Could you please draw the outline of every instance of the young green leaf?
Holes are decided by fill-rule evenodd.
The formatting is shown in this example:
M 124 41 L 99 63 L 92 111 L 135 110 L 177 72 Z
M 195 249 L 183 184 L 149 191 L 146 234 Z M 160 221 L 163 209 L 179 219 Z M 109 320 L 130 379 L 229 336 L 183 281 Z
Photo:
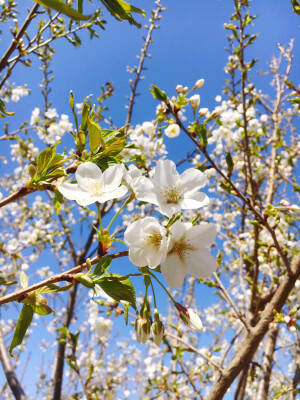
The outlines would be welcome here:
M 22 270 L 20 273 L 20 278 L 19 276 L 21 286 L 23 287 L 21 288 L 25 288 L 24 289 L 28 287 L 28 278 L 25 272 Z
M 111 263 L 112 259 L 108 256 L 101 258 L 100 262 L 95 266 L 93 273 L 93 275 L 98 276 L 99 276 L 105 272 L 109 267 Z
M 12 341 L 9 350 L 10 355 L 12 356 L 12 350 L 17 346 L 21 344 L 28 328 L 32 320 L 34 311 L 33 310 L 29 305 L 24 304 L 18 319 L 16 327 Z
M 68 6 L 66 4 L 59 0 L 34 0 L 34 1 L 43 6 L 47 8 L 53 9 L 64 14 L 72 19 L 77 20 L 89 20 L 92 16 L 88 15 L 85 16 Z
M 99 149 L 100 145 L 103 145 L 103 139 L 100 126 L 88 117 L 87 118 L 88 123 L 89 141 L 90 149 L 93 154 L 97 153 L 98 149 Z

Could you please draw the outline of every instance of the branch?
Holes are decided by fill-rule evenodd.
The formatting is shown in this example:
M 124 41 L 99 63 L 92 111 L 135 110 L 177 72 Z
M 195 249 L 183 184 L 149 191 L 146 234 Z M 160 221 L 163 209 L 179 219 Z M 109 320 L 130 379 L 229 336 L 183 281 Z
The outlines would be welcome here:
M 136 96 L 136 91 L 138 83 L 142 78 L 140 76 L 143 69 L 143 67 L 147 53 L 148 48 L 151 43 L 153 42 L 152 38 L 152 34 L 153 30 L 155 27 L 156 22 L 159 18 L 159 15 L 162 10 L 162 6 L 160 2 L 160 0 L 159 0 L 155 3 L 157 3 L 157 8 L 153 14 L 153 16 L 151 20 L 151 24 L 148 30 L 148 33 L 141 51 L 141 55 L 139 65 L 136 71 L 136 76 L 134 81 L 131 87 L 132 89 L 130 97 L 127 116 L 125 125 L 129 124 L 131 120 L 133 107 L 134 105 L 134 100 Z
M 285 276 L 282 281 L 272 299 L 263 312 L 258 323 L 251 331 L 243 342 L 239 352 L 235 356 L 221 376 L 218 379 L 213 386 L 206 400 L 221 400 L 234 380 L 242 369 L 249 363 L 263 338 L 267 332 L 269 327 L 269 323 L 273 320 L 275 310 L 279 312 L 285 303 L 297 280 L 300 275 L 300 253 L 294 260 L 292 268 L 292 276 Z
M 81 271 L 89 267 L 85 262 L 73 268 L 62 273 L 58 274 L 38 283 L 16 292 L 5 296 L 0 299 L 0 306 L 13 301 L 17 301 L 25 295 L 47 285 L 54 283 L 60 282 L 69 279 L 68 275 L 76 273 Z M 128 251 L 124 251 L 108 255 L 113 259 L 123 257 L 128 255 Z M 90 261 L 92 265 L 96 264 L 100 261 L 101 257 L 97 256 Z
M 0 61 L 0 73 L 6 66 L 9 58 L 13 52 L 14 52 L 18 45 L 20 40 L 25 33 L 30 23 L 34 17 L 35 17 L 39 7 L 39 4 L 36 3 L 31 10 L 28 15 L 22 26 L 18 32 L 15 36 L 6 52 Z
M 26 400 L 28 399 L 17 377 L 14 369 L 11 363 L 11 359 L 8 353 L 7 349 L 2 332 L 1 328 L 0 331 L 0 358 L 6 378 L 8 384 L 16 400 Z
M 271 377 L 272 369 L 272 364 L 275 348 L 276 341 L 279 329 L 279 325 L 275 323 L 275 325 L 268 333 L 265 340 L 264 352 L 261 364 L 263 369 L 259 381 L 257 393 L 257 400 L 268 400 L 269 385 Z
M 0 208 L 14 201 L 16 201 L 23 197 L 27 196 L 27 195 L 36 191 L 36 189 L 30 189 L 24 186 L 24 187 L 21 188 L 16 192 L 12 194 L 0 201 Z

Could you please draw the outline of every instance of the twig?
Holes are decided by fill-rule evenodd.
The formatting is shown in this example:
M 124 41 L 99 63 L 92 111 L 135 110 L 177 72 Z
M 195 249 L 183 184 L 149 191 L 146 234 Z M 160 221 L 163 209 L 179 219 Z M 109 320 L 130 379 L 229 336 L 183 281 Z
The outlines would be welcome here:
M 162 5 L 159 0 L 156 3 L 157 7 L 152 17 L 151 22 L 146 39 L 141 51 L 140 61 L 138 67 L 136 71 L 136 76 L 134 81 L 131 87 L 131 93 L 129 103 L 127 116 L 125 125 L 130 124 L 134 104 L 134 100 L 136 96 L 136 92 L 137 86 L 141 78 L 140 76 L 142 71 L 146 56 L 149 45 L 153 42 L 152 37 L 152 33 L 156 23 L 159 18 L 159 15 L 162 10 Z
M 223 370 L 221 366 L 213 361 L 212 359 L 202 352 L 183 339 L 175 335 L 168 331 L 165 331 L 165 335 L 168 336 L 173 339 L 180 342 L 196 353 L 200 355 L 203 358 L 210 364 L 214 367 L 222 374 L 223 372 Z
M 30 23 L 35 16 L 38 10 L 39 6 L 39 4 L 35 3 L 35 4 L 29 13 L 21 28 L 15 36 L 6 52 L 0 61 L 0 73 L 6 66 L 9 58 L 14 51 L 17 47 L 19 43 L 20 40 L 25 33 Z
M 68 275 L 76 273 L 81 271 L 89 267 L 85 262 L 81 264 L 64 272 L 51 277 L 38 283 L 28 287 L 20 290 L 16 292 L 5 296 L 0 299 L 0 305 L 2 305 L 14 301 L 18 301 L 18 299 L 27 294 L 47 285 L 63 281 L 68 279 Z M 113 259 L 123 257 L 128 255 L 128 251 L 124 251 L 108 255 Z M 97 256 L 90 261 L 92 265 L 96 264 L 100 261 L 101 257 Z

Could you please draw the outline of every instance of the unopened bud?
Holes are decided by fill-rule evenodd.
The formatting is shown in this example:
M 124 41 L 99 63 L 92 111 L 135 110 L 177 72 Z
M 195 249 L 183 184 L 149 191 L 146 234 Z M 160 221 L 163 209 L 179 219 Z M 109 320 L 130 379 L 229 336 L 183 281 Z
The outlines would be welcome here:
M 201 89 L 204 84 L 205 80 L 204 82 L 204 79 L 200 79 L 198 80 L 197 80 L 195 84 L 194 89 Z
M 150 322 L 144 318 L 138 318 L 136 321 L 135 327 L 136 333 L 137 342 L 145 344 L 147 342 L 149 334 L 150 334 Z
M 187 308 L 176 302 L 175 306 L 179 312 L 180 313 L 180 317 L 184 323 L 190 327 L 190 329 L 195 330 L 193 331 L 201 332 L 203 328 L 203 325 L 198 315 L 193 309 L 189 308 Z
M 154 343 L 159 347 L 161 346 L 162 341 L 164 333 L 164 326 L 162 322 L 159 317 L 159 313 L 158 313 L 157 309 L 155 309 L 154 314 L 154 322 L 151 327 L 153 338 Z
M 179 95 L 180 92 L 181 94 L 183 90 L 183 86 L 181 85 L 177 85 L 176 87 L 176 91 Z
M 191 96 L 189 100 L 190 100 L 190 103 L 194 111 L 195 110 L 200 106 L 200 95 L 196 94 L 196 95 Z

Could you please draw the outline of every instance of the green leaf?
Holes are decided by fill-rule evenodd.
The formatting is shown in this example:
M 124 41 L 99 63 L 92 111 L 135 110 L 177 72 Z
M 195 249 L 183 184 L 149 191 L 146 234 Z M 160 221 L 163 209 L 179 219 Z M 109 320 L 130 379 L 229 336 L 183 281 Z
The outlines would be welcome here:
M 100 126 L 96 123 L 89 118 L 91 117 L 87 117 L 88 127 L 89 137 L 89 141 L 90 149 L 93 154 L 96 154 L 101 144 L 103 145 L 103 139 Z
M 47 8 L 53 9 L 64 14 L 69 17 L 75 20 L 88 20 L 92 17 L 89 15 L 85 16 L 68 6 L 66 4 L 59 0 L 33 0 L 36 2 Z
M 41 316 L 47 315 L 53 312 L 55 312 L 48 306 L 47 305 L 47 300 L 42 296 L 38 293 L 34 292 L 26 297 L 22 302 L 23 304 L 28 305 L 33 309 L 33 311 L 39 315 L 43 315 Z
M 128 3 L 122 0 L 100 0 L 104 5 L 113 17 L 120 21 L 124 20 L 128 20 L 129 23 L 134 25 L 140 28 L 141 24 L 137 23 L 132 16 L 131 13 L 132 12 L 138 13 L 143 15 L 144 16 L 146 15 L 144 11 L 131 5 Z
M 300 15 L 300 5 L 299 1 L 295 0 L 291 0 L 294 12 L 299 15 Z
M 232 171 L 233 171 L 234 165 L 232 157 L 230 152 L 227 152 L 226 155 L 226 162 L 228 169 L 228 175 L 231 175 Z
M 126 301 L 121 301 L 121 302 L 124 307 L 124 314 L 125 324 L 128 325 L 128 314 L 130 306 L 130 303 Z
M 78 13 L 82 14 L 83 10 L 83 0 L 77 0 L 77 9 Z
M 43 287 L 36 290 L 35 293 L 40 294 L 44 294 L 56 292 L 66 291 L 70 289 L 70 288 L 75 285 L 72 282 L 72 284 L 62 287 L 60 287 L 54 284 L 49 284 Z
M 10 286 L 19 283 L 16 281 L 7 281 L 2 277 L 0 275 L 0 285 Z
M 207 134 L 206 123 L 201 123 L 203 124 L 194 124 L 193 129 L 194 127 L 195 131 L 199 138 L 202 146 L 205 147 L 207 146 Z
M 93 275 L 98 276 L 99 276 L 102 274 L 110 267 L 112 259 L 108 256 L 101 258 L 100 262 L 95 266 L 93 273 Z
M 37 164 L 37 168 L 39 172 L 39 174 L 42 174 L 45 170 L 47 165 L 50 161 L 52 157 L 52 149 L 50 148 L 45 148 L 37 157 L 37 161 L 36 159 Z
M 25 272 L 23 271 L 20 272 L 20 278 L 19 276 L 21 286 L 23 287 L 21 288 L 25 288 L 24 289 L 28 287 L 28 278 Z
M 12 350 L 17 346 L 21 344 L 28 328 L 32 320 L 33 316 L 33 309 L 28 305 L 24 304 L 18 319 L 16 327 L 12 341 L 9 350 L 10 355 L 12 356 Z
M 121 138 L 117 139 L 110 145 L 103 150 L 99 155 L 98 159 L 100 159 L 108 156 L 111 157 L 117 156 L 123 149 L 125 145 L 125 140 L 124 138 Z
M 116 274 L 106 274 L 95 280 L 93 280 L 95 284 L 99 284 L 99 285 L 105 292 L 107 294 L 115 300 L 118 301 L 126 301 L 130 303 L 132 307 L 136 310 L 136 298 L 134 286 L 132 284 L 128 279 L 122 280 L 123 276 Z
M 76 126 L 77 132 L 78 130 L 78 121 L 77 116 L 74 105 L 74 95 L 72 91 L 70 91 L 70 95 L 69 102 L 74 118 Z
M 155 99 L 165 102 L 167 104 L 169 104 L 169 100 L 168 97 L 165 92 L 161 90 L 155 85 L 150 85 L 152 86 L 152 90 L 151 88 L 150 91 Z
M 60 207 L 64 202 L 64 198 L 62 194 L 56 189 L 54 190 L 54 194 L 52 198 L 52 201 L 56 211 L 57 216 L 59 213 Z
M 105 170 L 111 166 L 115 165 L 120 163 L 120 160 L 115 157 L 109 156 L 107 156 L 103 158 L 101 157 L 96 158 L 98 159 L 92 160 L 103 170 Z
M 6 111 L 6 107 L 2 99 L 0 99 L 0 118 L 4 118 L 8 115 L 9 116 L 16 114 L 13 112 L 8 112 Z

